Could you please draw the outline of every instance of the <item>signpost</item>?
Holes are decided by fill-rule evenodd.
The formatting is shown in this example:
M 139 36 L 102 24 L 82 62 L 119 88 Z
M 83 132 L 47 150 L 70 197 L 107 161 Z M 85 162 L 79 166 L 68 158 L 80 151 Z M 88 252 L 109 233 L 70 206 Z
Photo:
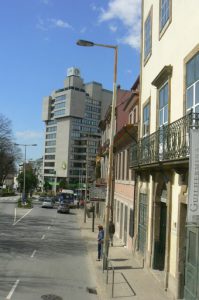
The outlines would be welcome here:
M 194 129 L 190 129 L 190 148 L 189 169 L 189 174 L 188 195 L 188 208 L 187 219 L 187 223 L 194 223 L 199 224 L 199 130 Z

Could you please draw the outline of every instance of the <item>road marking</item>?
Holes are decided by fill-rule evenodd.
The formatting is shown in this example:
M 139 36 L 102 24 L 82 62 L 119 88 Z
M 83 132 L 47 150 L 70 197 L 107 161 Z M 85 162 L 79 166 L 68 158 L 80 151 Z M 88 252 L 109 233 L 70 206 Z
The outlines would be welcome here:
M 14 222 L 13 225 L 16 221 L 16 209 L 15 207 L 14 220 Z
M 41 237 L 42 241 L 45 237 L 45 234 Z
M 49 230 L 51 226 L 48 226 L 48 230 Z
M 36 251 L 37 250 L 34 250 L 31 256 L 32 259 L 35 255 Z
M 12 299 L 11 298 L 16 288 L 19 283 L 20 280 L 19 279 L 17 280 L 16 281 L 11 290 L 6 298 L 6 300 Z
M 13 227 L 14 226 L 19 222 L 28 214 L 33 210 L 31 208 L 27 213 L 20 218 L 20 219 L 13 223 Z

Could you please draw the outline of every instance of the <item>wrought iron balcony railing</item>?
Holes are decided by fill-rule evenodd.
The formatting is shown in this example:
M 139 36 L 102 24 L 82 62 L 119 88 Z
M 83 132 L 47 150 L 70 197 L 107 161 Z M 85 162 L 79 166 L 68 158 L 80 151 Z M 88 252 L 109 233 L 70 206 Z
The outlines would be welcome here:
M 170 124 L 162 127 L 158 130 L 152 134 L 139 140 L 137 144 L 133 144 L 131 148 L 131 167 L 136 167 L 140 165 L 146 165 L 161 162 L 171 161 L 183 159 L 187 158 L 189 155 L 189 134 L 190 128 L 199 128 L 199 113 L 191 113 Z

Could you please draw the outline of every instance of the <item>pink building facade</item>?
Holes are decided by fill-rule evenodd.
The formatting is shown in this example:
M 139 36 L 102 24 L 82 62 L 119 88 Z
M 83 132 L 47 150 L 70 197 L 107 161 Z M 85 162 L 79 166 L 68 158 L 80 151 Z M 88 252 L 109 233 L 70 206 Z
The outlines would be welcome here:
M 139 78 L 138 78 L 130 91 L 123 91 L 118 88 L 116 114 L 116 132 L 114 140 L 114 150 L 115 172 L 114 206 L 114 219 L 116 230 L 115 235 L 120 239 L 122 244 L 130 250 L 133 250 L 134 244 L 134 204 L 135 182 L 134 172 L 130 168 L 130 147 L 133 140 L 136 142 L 138 129 L 138 115 L 139 93 Z

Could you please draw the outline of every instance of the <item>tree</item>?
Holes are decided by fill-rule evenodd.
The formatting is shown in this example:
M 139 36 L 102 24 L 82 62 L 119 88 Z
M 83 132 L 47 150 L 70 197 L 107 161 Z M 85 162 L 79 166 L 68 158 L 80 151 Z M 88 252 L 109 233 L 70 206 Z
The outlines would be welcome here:
M 25 193 L 27 194 L 31 192 L 37 187 L 38 181 L 37 176 L 36 176 L 31 168 L 28 168 L 25 172 Z M 21 192 L 23 191 L 24 187 L 24 171 L 20 173 L 17 178 L 18 184 L 19 182 Z
M 14 144 L 13 140 L 13 136 L 11 126 L 11 122 L 7 118 L 0 114 L 0 185 L 3 185 L 4 181 L 8 175 L 9 174 L 14 174 L 16 171 L 16 163 L 21 157 L 21 150 Z
M 43 187 L 46 193 L 47 191 L 52 189 L 52 187 L 49 183 L 49 182 L 45 180 Z

